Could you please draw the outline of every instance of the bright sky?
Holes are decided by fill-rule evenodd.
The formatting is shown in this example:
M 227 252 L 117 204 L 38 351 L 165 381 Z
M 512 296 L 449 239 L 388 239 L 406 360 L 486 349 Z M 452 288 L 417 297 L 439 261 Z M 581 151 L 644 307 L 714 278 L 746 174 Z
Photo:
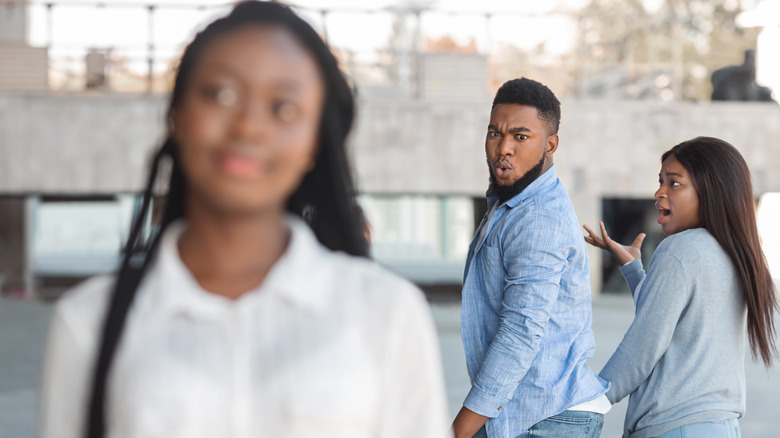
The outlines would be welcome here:
M 305 9 L 333 8 L 327 19 L 327 30 L 330 41 L 334 46 L 353 50 L 361 54 L 373 51 L 385 45 L 391 32 L 392 16 L 387 10 L 394 7 L 421 3 L 436 11 L 423 15 L 422 23 L 423 35 L 430 37 L 438 37 L 447 34 L 464 43 L 474 37 L 480 49 L 487 50 L 502 43 L 510 43 L 527 49 L 545 41 L 549 53 L 564 53 L 571 46 L 574 35 L 573 23 L 568 15 L 552 13 L 556 9 L 575 10 L 588 0 L 564 0 L 552 1 L 518 0 L 514 1 L 498 0 L 399 0 L 295 0 L 294 4 L 305 8 L 298 11 L 317 29 L 322 31 L 322 19 L 319 12 Z M 116 47 L 129 56 L 144 57 L 148 34 L 148 13 L 144 6 L 156 0 L 103 0 L 109 7 L 82 6 L 87 0 L 54 0 L 59 6 L 54 7 L 52 15 L 52 39 L 55 53 L 81 55 L 85 47 Z M 154 39 L 158 55 L 165 57 L 175 57 L 183 45 L 205 24 L 229 11 L 229 3 L 224 0 L 157 0 L 160 5 L 202 5 L 207 7 L 202 10 L 183 8 L 159 7 L 154 16 Z M 29 34 L 32 45 L 43 46 L 47 44 L 47 22 L 45 9 L 40 0 L 31 0 Z M 376 11 L 372 13 L 339 10 L 348 8 Z M 492 14 L 489 27 L 485 18 L 486 13 Z M 462 14 L 449 14 L 452 10 Z

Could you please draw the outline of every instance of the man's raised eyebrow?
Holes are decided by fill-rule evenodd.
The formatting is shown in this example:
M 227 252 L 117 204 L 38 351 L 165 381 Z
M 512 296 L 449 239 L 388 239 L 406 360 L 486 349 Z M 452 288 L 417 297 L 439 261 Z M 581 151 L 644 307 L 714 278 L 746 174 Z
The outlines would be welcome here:
M 508 130 L 509 133 L 527 132 L 531 132 L 531 129 L 530 129 L 526 127 L 513 127 Z M 489 124 L 488 126 L 488 130 L 491 130 L 500 132 L 500 131 L 497 125 Z

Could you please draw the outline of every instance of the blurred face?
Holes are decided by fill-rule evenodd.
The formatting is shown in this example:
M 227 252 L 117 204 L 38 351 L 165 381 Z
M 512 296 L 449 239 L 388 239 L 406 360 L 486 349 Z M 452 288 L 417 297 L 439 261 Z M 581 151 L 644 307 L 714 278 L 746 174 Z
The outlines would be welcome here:
M 511 186 L 526 175 L 529 171 L 541 163 L 541 174 L 552 166 L 552 156 L 558 145 L 558 135 L 548 135 L 546 126 L 539 117 L 537 109 L 531 106 L 512 104 L 497 104 L 492 110 L 485 143 L 485 150 L 489 166 L 497 184 L 502 187 Z
M 222 213 L 246 213 L 269 209 L 283 210 L 287 199 L 296 188 L 307 171 L 311 168 L 316 151 L 325 89 L 315 58 L 288 31 L 278 27 L 254 27 L 241 28 L 218 37 L 209 43 L 195 64 L 181 101 L 174 111 L 174 137 L 178 144 L 181 163 L 188 185 L 188 201 Z
M 663 233 L 668 236 L 683 231 L 700 226 L 699 211 L 699 197 L 689 173 L 685 167 L 680 163 L 674 155 L 670 155 L 663 163 L 659 177 L 660 188 L 655 193 L 656 207 L 659 212 L 657 222 L 661 225 Z

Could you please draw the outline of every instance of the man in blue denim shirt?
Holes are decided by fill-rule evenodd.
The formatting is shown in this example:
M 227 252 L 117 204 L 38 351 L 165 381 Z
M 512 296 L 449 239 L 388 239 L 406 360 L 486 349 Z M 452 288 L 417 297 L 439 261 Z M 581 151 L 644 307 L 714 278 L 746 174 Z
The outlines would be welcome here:
M 589 266 L 585 244 L 578 221 L 567 192 L 556 176 L 553 155 L 558 146 L 558 127 L 560 119 L 560 103 L 548 88 L 533 80 L 524 78 L 508 81 L 499 89 L 494 99 L 485 145 L 490 175 L 488 210 L 470 247 L 465 269 L 462 296 L 462 335 L 472 387 L 453 425 L 456 438 L 473 436 L 509 438 L 533 436 L 558 437 L 599 437 L 604 415 L 611 407 L 604 394 L 609 388 L 608 382 L 596 376 L 585 363 L 594 352 Z

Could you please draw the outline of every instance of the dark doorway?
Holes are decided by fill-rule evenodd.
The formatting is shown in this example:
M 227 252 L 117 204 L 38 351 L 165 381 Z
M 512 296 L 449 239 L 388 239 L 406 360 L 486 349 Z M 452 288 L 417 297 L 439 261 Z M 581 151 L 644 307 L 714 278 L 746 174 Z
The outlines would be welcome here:
M 660 227 L 656 222 L 657 216 L 657 211 L 654 206 L 654 200 L 650 199 L 615 198 L 605 198 L 602 202 L 602 215 L 606 229 L 612 239 L 623 244 L 630 244 L 638 234 L 644 232 L 647 236 L 642 247 L 642 253 L 643 265 L 647 268 L 653 253 L 664 237 Z M 609 293 L 630 293 L 628 287 L 619 270 L 619 263 L 606 251 L 602 251 L 602 292 Z

